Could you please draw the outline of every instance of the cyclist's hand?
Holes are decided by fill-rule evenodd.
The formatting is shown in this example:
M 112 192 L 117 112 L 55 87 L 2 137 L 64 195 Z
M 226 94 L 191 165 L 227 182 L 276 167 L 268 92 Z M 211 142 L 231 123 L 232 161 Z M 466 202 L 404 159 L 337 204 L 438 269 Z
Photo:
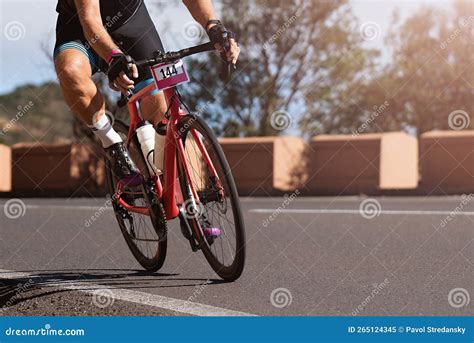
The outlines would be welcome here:
M 228 50 L 224 49 L 221 44 L 216 44 L 216 49 L 223 54 L 225 53 L 225 56 L 228 63 L 236 64 L 240 53 L 240 48 L 234 37 L 229 40 L 230 45 Z
M 219 22 L 219 23 L 212 26 L 207 31 L 210 39 L 212 43 L 214 43 L 215 48 L 219 51 L 224 59 L 229 63 L 236 64 L 238 57 L 240 53 L 240 49 L 235 39 L 235 34 L 232 32 L 227 30 L 224 25 Z
M 113 55 L 111 59 L 109 64 L 109 68 L 107 73 L 109 81 L 109 86 L 113 89 L 121 92 L 125 95 L 129 95 L 130 90 L 134 88 L 134 82 L 131 78 L 138 78 L 138 70 L 131 57 L 122 53 Z

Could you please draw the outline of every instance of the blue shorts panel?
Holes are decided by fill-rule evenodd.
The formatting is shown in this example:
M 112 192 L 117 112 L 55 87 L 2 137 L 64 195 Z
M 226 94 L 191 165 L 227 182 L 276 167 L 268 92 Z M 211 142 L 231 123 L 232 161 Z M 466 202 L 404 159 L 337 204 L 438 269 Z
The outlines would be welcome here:
M 53 56 L 54 60 L 58 54 L 63 51 L 69 49 L 74 49 L 79 51 L 83 53 L 88 59 L 92 69 L 92 73 L 95 73 L 98 69 L 98 59 L 96 54 L 88 47 L 84 46 L 81 41 L 77 40 L 62 43 L 56 46 L 54 50 Z

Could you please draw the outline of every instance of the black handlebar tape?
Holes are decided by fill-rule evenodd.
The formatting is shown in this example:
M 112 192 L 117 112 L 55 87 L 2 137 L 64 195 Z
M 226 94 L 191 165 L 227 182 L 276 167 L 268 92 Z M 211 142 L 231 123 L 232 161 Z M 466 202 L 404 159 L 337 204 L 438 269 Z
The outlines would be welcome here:
M 203 52 L 216 50 L 211 42 L 209 42 L 200 45 L 184 49 L 174 52 L 170 52 L 154 58 L 137 61 L 134 63 L 138 66 L 152 66 L 155 64 L 170 62 L 176 60 L 189 56 Z

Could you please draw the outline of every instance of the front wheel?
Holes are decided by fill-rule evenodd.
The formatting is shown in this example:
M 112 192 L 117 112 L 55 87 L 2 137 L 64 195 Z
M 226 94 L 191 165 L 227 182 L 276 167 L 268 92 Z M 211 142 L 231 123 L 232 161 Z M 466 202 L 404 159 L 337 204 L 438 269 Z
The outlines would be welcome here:
M 184 156 L 178 153 L 178 175 L 184 202 L 182 205 L 193 234 L 205 257 L 215 272 L 226 281 L 233 281 L 240 277 L 243 271 L 245 262 L 245 234 L 244 223 L 237 190 L 229 165 L 214 133 L 201 118 L 193 115 L 186 115 L 179 124 L 179 130 L 184 149 Z M 221 233 L 218 237 L 205 238 L 204 229 L 218 228 Z

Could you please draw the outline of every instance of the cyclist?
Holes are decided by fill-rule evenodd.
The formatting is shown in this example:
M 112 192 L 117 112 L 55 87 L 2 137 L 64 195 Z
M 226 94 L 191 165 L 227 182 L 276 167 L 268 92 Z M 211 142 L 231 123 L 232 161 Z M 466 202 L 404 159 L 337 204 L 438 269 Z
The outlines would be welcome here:
M 90 127 L 101 142 L 110 161 L 113 173 L 131 187 L 141 182 L 138 170 L 128 153 L 121 138 L 113 128 L 105 112 L 105 103 L 101 93 L 91 78 L 96 71 L 107 72 L 110 87 L 125 94 L 138 91 L 153 81 L 149 68 L 137 68 L 132 61 L 151 57 L 156 50 L 164 51 L 162 43 L 143 0 L 58 0 L 57 8 L 58 16 L 56 30 L 56 42 L 54 50 L 55 68 L 65 100 L 71 109 L 84 123 Z M 230 51 L 222 51 L 222 32 L 229 32 L 229 37 L 234 37 L 217 18 L 211 0 L 183 0 L 194 19 L 204 27 L 210 39 L 228 62 L 236 64 L 240 50 L 234 38 L 230 38 Z M 162 92 L 153 91 L 142 101 L 140 107 L 144 119 L 156 126 L 162 119 L 167 107 Z

